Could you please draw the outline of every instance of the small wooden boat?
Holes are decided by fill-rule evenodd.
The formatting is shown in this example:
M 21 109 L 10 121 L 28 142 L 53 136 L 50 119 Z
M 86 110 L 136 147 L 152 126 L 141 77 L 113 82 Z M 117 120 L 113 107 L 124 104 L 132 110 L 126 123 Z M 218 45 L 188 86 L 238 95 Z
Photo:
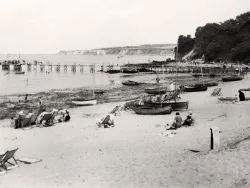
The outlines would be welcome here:
M 192 86 L 199 87 L 200 87 L 204 85 L 205 86 L 209 87 L 218 86 L 218 82 L 206 82 L 203 84 L 201 83 L 195 84 Z
M 235 97 L 219 97 L 218 100 L 223 101 L 236 101 L 238 99 Z
M 119 70 L 107 70 L 109 71 L 105 71 L 105 73 L 114 74 L 122 72 Z
M 163 107 L 167 106 L 171 106 L 173 111 L 186 110 L 187 110 L 189 106 L 189 102 L 187 101 L 166 101 L 162 102 L 145 102 L 145 105 L 148 106 L 163 106 Z
M 15 72 L 15 74 L 25 74 L 25 72 L 23 71 L 17 71 L 19 72 Z
M 94 93 L 97 94 L 103 94 L 105 92 L 102 90 L 95 90 Z
M 97 101 L 96 99 L 90 99 L 76 98 L 77 99 L 73 99 L 72 102 L 74 105 L 79 106 L 87 106 L 96 105 Z
M 158 115 L 167 114 L 171 114 L 172 110 L 171 106 L 159 107 L 161 106 L 157 107 L 151 107 L 142 105 L 140 106 L 133 106 L 132 109 L 136 114 L 149 115 Z
M 145 91 L 146 93 L 154 95 L 161 94 L 165 94 L 167 92 L 166 88 L 146 88 Z
M 133 81 L 130 80 L 122 82 L 123 85 L 131 86 L 140 85 L 140 83 L 138 82 Z
M 209 87 L 218 86 L 218 82 L 208 82 L 203 84 L 206 86 Z
M 207 86 L 203 85 L 201 86 L 185 86 L 184 88 L 184 92 L 196 92 L 207 91 Z
M 225 82 L 235 81 L 239 81 L 243 79 L 243 76 L 235 75 L 231 75 L 233 76 L 228 76 L 222 77 L 222 81 Z
M 250 88 L 242 88 L 244 89 L 239 89 L 242 91 L 250 91 Z

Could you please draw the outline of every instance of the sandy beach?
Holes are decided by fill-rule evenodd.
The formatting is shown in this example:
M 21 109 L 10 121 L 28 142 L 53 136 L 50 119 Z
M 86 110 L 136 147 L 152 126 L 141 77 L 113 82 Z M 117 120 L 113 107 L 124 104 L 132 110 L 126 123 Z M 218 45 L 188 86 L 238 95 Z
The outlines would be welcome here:
M 115 127 L 107 129 L 99 128 L 95 124 L 97 119 L 111 111 L 117 105 L 123 105 L 125 102 L 101 104 L 94 106 L 69 109 L 73 119 L 67 123 L 60 123 L 48 128 L 35 128 L 26 130 L 10 128 L 10 119 L 0 121 L 1 129 L 0 145 L 2 153 L 8 149 L 19 148 L 16 154 L 16 158 L 27 157 L 42 159 L 40 163 L 28 164 L 19 162 L 19 167 L 11 170 L 6 174 L 0 176 L 0 187 L 91 187 L 250 187 L 250 181 L 249 137 L 250 131 L 249 123 L 250 107 L 250 101 L 234 103 L 222 103 L 215 97 L 209 96 L 215 87 L 210 87 L 207 92 L 197 93 L 187 93 L 182 95 L 182 100 L 189 100 L 190 104 L 189 110 L 193 112 L 196 119 L 195 126 L 187 128 L 179 128 L 173 137 L 165 137 L 160 134 L 165 132 L 164 124 L 173 122 L 174 112 L 170 115 L 149 116 L 137 115 L 130 111 L 121 111 L 121 114 L 115 117 Z M 234 96 L 240 88 L 249 88 L 249 75 L 243 81 L 220 84 L 224 96 Z M 221 146 L 219 150 L 210 151 L 210 127 L 220 127 Z M 184 111 L 180 113 L 183 118 L 187 117 L 188 111 Z M 250 95 L 245 91 L 246 97 Z

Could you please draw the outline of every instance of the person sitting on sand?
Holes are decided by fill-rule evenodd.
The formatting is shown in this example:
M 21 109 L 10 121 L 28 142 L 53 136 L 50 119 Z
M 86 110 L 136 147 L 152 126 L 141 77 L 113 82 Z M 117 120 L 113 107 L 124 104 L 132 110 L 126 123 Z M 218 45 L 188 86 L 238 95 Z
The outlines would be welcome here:
M 62 122 L 62 121 L 66 122 L 70 120 L 70 116 L 68 110 L 66 109 L 59 109 L 58 115 L 60 116 L 58 120 L 58 122 Z
M 36 124 L 41 124 L 42 122 L 41 121 L 44 115 L 50 113 L 45 111 L 47 110 L 45 109 L 43 109 L 41 114 L 37 117 Z
M 244 94 L 241 90 L 237 91 L 239 92 L 239 101 L 245 101 L 245 95 Z
M 67 122 L 70 120 L 70 116 L 68 111 L 66 109 L 66 112 L 64 116 L 64 121 Z
M 106 118 L 107 118 L 107 120 L 104 124 L 104 128 L 108 128 L 113 127 L 115 126 L 114 122 L 114 118 L 113 114 L 109 114 Z
M 181 127 L 182 125 L 182 121 L 183 121 L 181 117 L 179 111 L 178 113 L 177 111 L 176 116 L 173 123 L 172 123 L 171 127 L 166 129 L 167 130 L 176 129 Z
M 192 118 L 189 114 L 186 119 L 184 121 L 182 125 L 187 126 L 191 126 L 193 122 L 192 123 Z
M 96 124 L 99 126 L 97 127 L 101 127 L 108 128 L 113 127 L 115 126 L 114 121 L 114 115 L 112 114 L 110 114 L 98 120 Z

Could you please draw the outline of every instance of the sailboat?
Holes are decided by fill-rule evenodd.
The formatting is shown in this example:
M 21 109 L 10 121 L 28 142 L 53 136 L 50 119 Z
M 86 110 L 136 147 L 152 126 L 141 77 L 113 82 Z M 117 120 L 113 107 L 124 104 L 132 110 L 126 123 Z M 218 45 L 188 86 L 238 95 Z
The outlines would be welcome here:
M 241 76 L 241 70 L 240 72 L 241 68 L 239 68 L 239 63 L 238 65 L 239 73 L 237 74 L 230 75 L 222 77 L 222 81 L 225 82 L 235 81 L 239 81 L 243 79 L 243 76 Z
M 184 88 L 184 92 L 194 92 L 207 91 L 207 87 L 204 83 L 203 75 L 202 66 L 201 68 L 202 80 L 202 84 L 198 84 L 193 86 L 185 86 Z
M 180 94 L 180 90 L 177 90 L 177 85 L 175 85 L 175 90 L 173 95 L 168 98 L 165 98 L 165 100 L 160 102 L 146 102 L 146 105 L 151 106 L 160 106 L 162 107 L 171 106 L 171 107 L 173 111 L 184 110 L 188 109 L 189 103 L 188 101 L 177 101 L 178 97 Z M 176 59 L 176 83 L 178 80 L 178 70 L 177 59 L 178 49 L 178 45 L 177 43 L 177 48 L 175 57 Z
M 95 97 L 95 74 L 96 73 L 92 72 L 93 76 L 93 83 L 92 94 L 92 98 L 87 99 L 85 98 L 76 98 L 72 100 L 72 102 L 74 105 L 81 106 L 87 106 L 96 105 L 97 103 L 97 101 Z

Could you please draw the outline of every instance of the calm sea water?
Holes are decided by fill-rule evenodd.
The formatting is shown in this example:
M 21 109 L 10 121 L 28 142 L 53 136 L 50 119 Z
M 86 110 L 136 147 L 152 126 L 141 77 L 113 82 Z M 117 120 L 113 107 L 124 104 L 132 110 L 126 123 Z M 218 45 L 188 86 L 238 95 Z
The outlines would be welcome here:
M 69 88 L 88 87 L 92 87 L 105 88 L 110 85 L 110 81 L 114 79 L 114 83 L 121 83 L 122 79 L 120 74 L 115 74 L 111 75 L 103 73 L 97 72 L 93 75 L 91 74 L 88 66 L 84 67 L 83 73 L 80 73 L 80 69 L 78 66 L 76 73 L 72 73 L 70 67 L 69 67 L 67 72 L 64 72 L 62 66 L 60 72 L 55 72 L 55 66 L 50 74 L 46 73 L 47 69 L 42 72 L 40 70 L 28 72 L 25 66 L 24 67 L 25 74 L 16 75 L 13 71 L 8 72 L 0 70 L 0 95 L 13 94 L 19 94 L 34 93 L 43 91 L 47 91 L 51 89 L 62 89 Z M 132 63 L 147 63 L 151 60 L 164 60 L 167 58 L 173 58 L 173 55 L 165 56 L 140 56 L 136 55 L 130 56 L 123 56 L 122 58 L 118 58 L 118 56 L 114 55 L 90 56 L 92 55 L 20 55 L 20 59 L 24 60 L 27 62 L 33 62 L 34 60 L 52 63 L 53 64 L 68 65 L 77 64 L 89 65 L 94 63 L 96 66 L 96 70 L 100 70 L 100 65 L 122 65 L 129 62 Z M 14 60 L 19 59 L 19 55 L 18 54 L 14 55 L 8 55 L 8 60 Z M 7 55 L 0 55 L 0 60 L 7 60 Z M 13 68 L 11 66 L 11 71 Z

